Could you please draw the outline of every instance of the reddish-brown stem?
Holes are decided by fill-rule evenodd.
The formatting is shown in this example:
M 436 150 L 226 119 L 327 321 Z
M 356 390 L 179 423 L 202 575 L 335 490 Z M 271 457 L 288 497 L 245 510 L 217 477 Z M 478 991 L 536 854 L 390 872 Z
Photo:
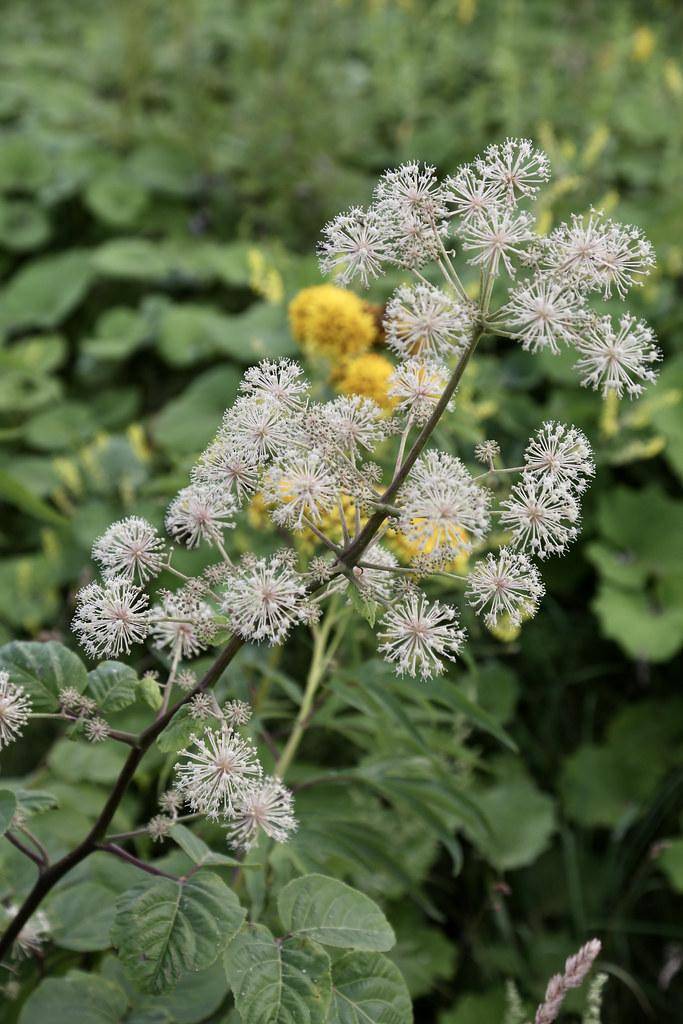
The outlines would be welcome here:
M 180 880 L 174 875 L 173 875 L 145 862 L 114 843 L 105 843 L 96 845 L 95 849 L 100 851 L 109 853 L 147 873 L 154 876 L 167 878 L 176 881 Z
M 41 856 L 22 843 L 10 830 L 5 833 L 5 838 L 17 849 L 25 856 L 30 859 L 42 870 L 45 864 L 45 862 Z
M 96 821 L 88 835 L 71 851 L 41 872 L 33 888 L 0 939 L 0 960 L 8 953 L 13 943 L 28 920 L 54 886 L 74 867 L 95 851 L 102 840 L 144 755 L 181 707 L 191 700 L 193 696 L 214 684 L 242 646 L 244 641 L 234 636 L 221 652 L 196 686 L 138 736 Z

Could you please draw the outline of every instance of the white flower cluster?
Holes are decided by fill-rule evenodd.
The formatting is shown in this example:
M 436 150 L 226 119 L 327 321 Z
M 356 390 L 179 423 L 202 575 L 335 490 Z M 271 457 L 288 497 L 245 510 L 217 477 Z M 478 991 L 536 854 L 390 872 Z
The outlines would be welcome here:
M 31 711 L 31 702 L 23 687 L 11 681 L 8 671 L 0 670 L 0 751 L 21 736 L 23 728 L 29 719 Z
M 386 173 L 378 184 L 373 205 L 368 209 L 353 208 L 326 225 L 320 250 L 322 268 L 346 284 L 356 279 L 365 287 L 389 265 L 415 271 L 434 261 L 440 268 L 448 288 L 436 288 L 419 273 L 415 287 L 401 287 L 387 305 L 385 327 L 389 347 L 401 358 L 441 360 L 462 348 L 477 317 L 500 333 L 518 339 L 524 348 L 534 352 L 546 349 L 557 355 L 562 343 L 576 349 L 581 383 L 610 394 L 637 396 L 655 376 L 653 364 L 661 357 L 650 327 L 626 313 L 615 324 L 611 315 L 594 310 L 589 304 L 592 296 L 624 298 L 631 286 L 641 284 L 656 264 L 652 247 L 638 228 L 617 223 L 598 211 L 575 215 L 543 237 L 537 235 L 530 205 L 551 174 L 547 156 L 526 139 L 510 139 L 493 146 L 440 183 L 433 167 L 410 163 Z M 468 263 L 481 271 L 480 304 L 470 301 L 451 260 L 459 246 Z M 494 312 L 489 305 L 495 283 L 504 272 L 511 280 L 500 290 L 502 301 Z M 524 279 L 514 283 L 520 269 Z
M 636 229 L 623 227 L 597 213 L 572 219 L 543 238 L 535 234 L 530 204 L 549 175 L 548 158 L 528 141 L 507 139 L 440 182 L 433 168 L 412 162 L 382 175 L 369 210 L 354 209 L 327 224 L 321 246 L 321 265 L 347 283 L 357 278 L 364 285 L 392 265 L 414 275 L 414 285 L 401 285 L 385 307 L 384 334 L 397 363 L 387 389 L 395 405 L 389 414 L 371 399 L 351 394 L 315 402 L 301 366 L 288 359 L 266 360 L 248 369 L 215 437 L 191 469 L 190 483 L 170 502 L 165 528 L 176 543 L 213 549 L 218 560 L 199 577 L 149 599 L 144 589 L 169 566 L 172 553 L 152 525 L 134 516 L 111 526 L 93 549 L 105 577 L 81 591 L 73 628 L 91 655 L 117 656 L 148 639 L 167 653 L 179 683 L 193 679 L 179 663 L 199 654 L 227 629 L 245 641 L 281 644 L 296 626 L 315 622 L 327 597 L 342 593 L 377 619 L 380 650 L 401 672 L 428 677 L 442 672 L 464 643 L 465 633 L 454 605 L 428 601 L 421 583 L 436 574 L 493 627 L 503 619 L 515 626 L 535 612 L 544 589 L 534 559 L 561 554 L 578 534 L 581 497 L 595 471 L 589 443 L 579 428 L 548 421 L 531 437 L 521 466 L 506 468 L 498 441 L 482 441 L 473 453 L 485 471 L 476 473 L 467 457 L 428 447 L 435 424 L 454 402 L 461 372 L 482 335 L 501 332 L 519 340 L 525 349 L 558 351 L 562 343 L 577 349 L 583 382 L 610 392 L 635 394 L 649 378 L 656 352 L 649 329 L 625 313 L 616 328 L 608 315 L 591 311 L 592 297 L 622 296 L 631 284 L 640 283 L 653 264 L 652 249 Z M 286 545 L 279 550 L 233 558 L 226 545 L 240 515 L 256 507 L 267 512 Z M 222 804 L 213 802 L 213 776 L 201 791 L 194 771 L 194 802 L 232 814 L 234 797 L 226 781 L 219 788 Z M 201 761 L 217 757 L 212 742 L 239 748 L 234 728 L 197 742 L 195 754 Z M 390 547 L 395 542 L 409 552 L 410 565 L 402 567 Z M 192 704 L 196 719 L 214 714 L 206 700 Z M 480 280 L 465 287 L 460 275 L 475 268 Z M 466 265 L 458 271 L 453 258 L 460 248 Z M 442 286 L 436 288 L 427 275 L 441 274 Z M 472 553 L 482 555 L 464 577 Z M 297 542 L 303 533 L 310 550 Z
M 232 701 L 222 710 L 216 707 L 215 714 L 223 720 L 219 727 L 207 727 L 201 735 L 192 736 L 190 746 L 180 752 L 180 760 L 175 766 L 176 775 L 171 804 L 174 816 L 178 804 L 187 803 L 191 809 L 225 825 L 229 844 L 238 850 L 248 850 L 255 844 L 261 831 L 275 841 L 284 842 L 298 826 L 294 816 L 292 794 L 277 777 L 263 777 L 263 769 L 254 746 L 240 735 L 238 728 L 249 720 L 251 708 L 242 702 Z M 154 831 L 163 835 L 163 829 L 154 818 Z M 164 801 L 169 807 L 169 793 Z

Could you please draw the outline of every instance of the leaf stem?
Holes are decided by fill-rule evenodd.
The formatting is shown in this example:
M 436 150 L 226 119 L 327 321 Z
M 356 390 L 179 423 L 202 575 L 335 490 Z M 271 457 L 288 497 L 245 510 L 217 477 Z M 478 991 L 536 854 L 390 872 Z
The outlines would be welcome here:
M 314 643 L 313 652 L 301 705 L 288 740 L 275 768 L 275 775 L 282 779 L 289 768 L 310 720 L 316 693 L 341 637 L 339 631 L 333 645 L 328 649 L 328 642 L 331 630 L 338 618 L 334 604 L 329 610 L 321 625 L 313 624 L 312 629 Z
M 153 866 L 143 861 L 114 843 L 104 843 L 96 845 L 95 849 L 104 852 L 109 853 L 147 873 L 154 876 L 167 878 L 176 881 L 181 881 L 178 877 Z

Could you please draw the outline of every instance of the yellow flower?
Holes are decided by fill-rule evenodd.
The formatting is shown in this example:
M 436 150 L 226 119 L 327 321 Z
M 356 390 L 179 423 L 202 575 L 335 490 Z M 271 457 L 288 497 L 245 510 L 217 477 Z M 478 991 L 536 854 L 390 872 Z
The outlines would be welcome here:
M 633 59 L 639 62 L 645 62 L 650 58 L 654 50 L 656 42 L 656 37 L 652 29 L 646 25 L 641 25 L 633 32 L 631 51 Z
M 683 76 L 679 65 L 673 58 L 669 58 L 664 63 L 663 69 L 664 77 L 667 87 L 672 94 L 680 97 L 683 93 Z
M 510 643 L 516 640 L 521 632 L 521 625 L 511 621 L 509 615 L 501 615 L 495 624 L 487 623 L 487 628 L 494 637 L 503 643 Z
M 262 531 L 272 524 L 268 512 L 269 507 L 261 491 L 254 493 L 251 499 L 247 511 L 247 520 L 250 525 L 256 529 Z
M 289 304 L 290 328 L 295 339 L 307 353 L 333 359 L 357 355 L 367 351 L 377 336 L 376 321 L 368 305 L 352 292 L 332 285 L 325 284 L 302 289 Z
M 389 410 L 394 407 L 396 401 L 388 397 L 389 381 L 394 368 L 392 363 L 384 356 L 373 353 L 368 353 L 346 361 L 341 366 L 333 378 L 333 383 L 337 391 L 346 394 L 355 394 L 374 399 L 381 408 Z
M 426 542 L 420 543 L 390 529 L 387 534 L 388 545 L 402 562 L 409 563 L 414 558 L 421 554 L 426 555 L 431 554 L 437 546 L 439 538 L 436 532 Z M 446 566 L 446 570 L 463 576 L 467 571 L 469 559 L 468 553 L 464 551 Z M 467 542 L 467 532 L 460 528 L 459 532 L 463 542 Z

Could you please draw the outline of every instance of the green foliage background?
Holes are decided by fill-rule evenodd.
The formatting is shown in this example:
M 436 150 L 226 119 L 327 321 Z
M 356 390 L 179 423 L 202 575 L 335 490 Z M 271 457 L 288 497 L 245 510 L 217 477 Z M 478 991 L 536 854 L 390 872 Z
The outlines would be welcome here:
M 6 0 L 2 18 L 0 114 L 0 639 L 69 639 L 70 602 L 87 569 L 91 541 L 112 520 L 133 511 L 156 520 L 233 397 L 242 367 L 264 355 L 293 354 L 285 303 L 300 287 L 320 281 L 312 251 L 322 222 L 346 205 L 366 200 L 378 171 L 407 158 L 424 159 L 446 171 L 505 134 L 531 135 L 549 152 L 555 176 L 541 212 L 547 223 L 592 203 L 644 228 L 658 252 L 658 274 L 629 304 L 654 325 L 666 355 L 659 383 L 637 402 L 611 406 L 578 389 L 564 359 L 531 358 L 509 344 L 479 356 L 443 443 L 461 444 L 492 436 L 517 446 L 545 415 L 577 422 L 596 445 L 599 474 L 586 502 L 582 542 L 570 556 L 549 566 L 544 611 L 510 643 L 475 635 L 469 665 L 453 674 L 470 705 L 453 706 L 452 690 L 401 684 L 354 652 L 370 638 L 364 626 L 342 646 L 322 724 L 307 737 L 302 756 L 311 773 L 355 771 L 365 778 L 366 794 L 338 785 L 303 790 L 296 804 L 303 833 L 275 866 L 280 881 L 307 870 L 345 878 L 383 904 L 399 938 L 392 956 L 406 974 L 419 1021 L 461 1024 L 495 1020 L 505 977 L 513 977 L 531 1001 L 566 954 L 594 932 L 604 940 L 609 983 L 605 1021 L 680 1020 L 683 1012 L 681 973 L 665 988 L 660 977 L 683 945 L 683 698 L 679 692 L 683 634 L 683 240 L 683 31 L 679 4 L 586 0 L 570 5 L 540 0 L 250 0 L 122 0 L 117 5 L 87 0 Z M 117 754 L 58 740 L 47 725 L 2 762 L 7 776 L 30 772 L 29 790 L 54 794 L 62 809 L 41 808 L 35 829 L 59 850 L 88 827 L 118 766 Z M 138 881 L 92 859 L 77 899 L 63 888 L 53 913 L 66 939 L 47 972 L 58 976 L 76 966 L 116 984 L 120 968 L 105 951 L 110 922 L 82 922 L 82 907 Z M 238 671 L 243 695 L 268 678 L 263 715 L 289 716 L 309 657 L 303 641 L 276 661 L 247 651 Z M 461 789 L 401 781 L 382 773 L 382 761 L 423 759 L 426 746 L 457 760 Z M 231 1021 L 220 980 L 210 967 L 200 992 L 168 1003 L 166 1021 Z M 164 751 L 149 763 L 120 815 L 122 829 L 150 814 Z M 109 1019 L 143 1019 L 104 987 L 113 1001 Z M 22 870 L 2 846 L 4 877 Z M 264 900 L 257 881 L 248 883 L 252 901 Z M 1 1020 L 16 1020 L 15 1004 L 0 1012 Z M 499 742 L 503 727 L 520 753 Z

